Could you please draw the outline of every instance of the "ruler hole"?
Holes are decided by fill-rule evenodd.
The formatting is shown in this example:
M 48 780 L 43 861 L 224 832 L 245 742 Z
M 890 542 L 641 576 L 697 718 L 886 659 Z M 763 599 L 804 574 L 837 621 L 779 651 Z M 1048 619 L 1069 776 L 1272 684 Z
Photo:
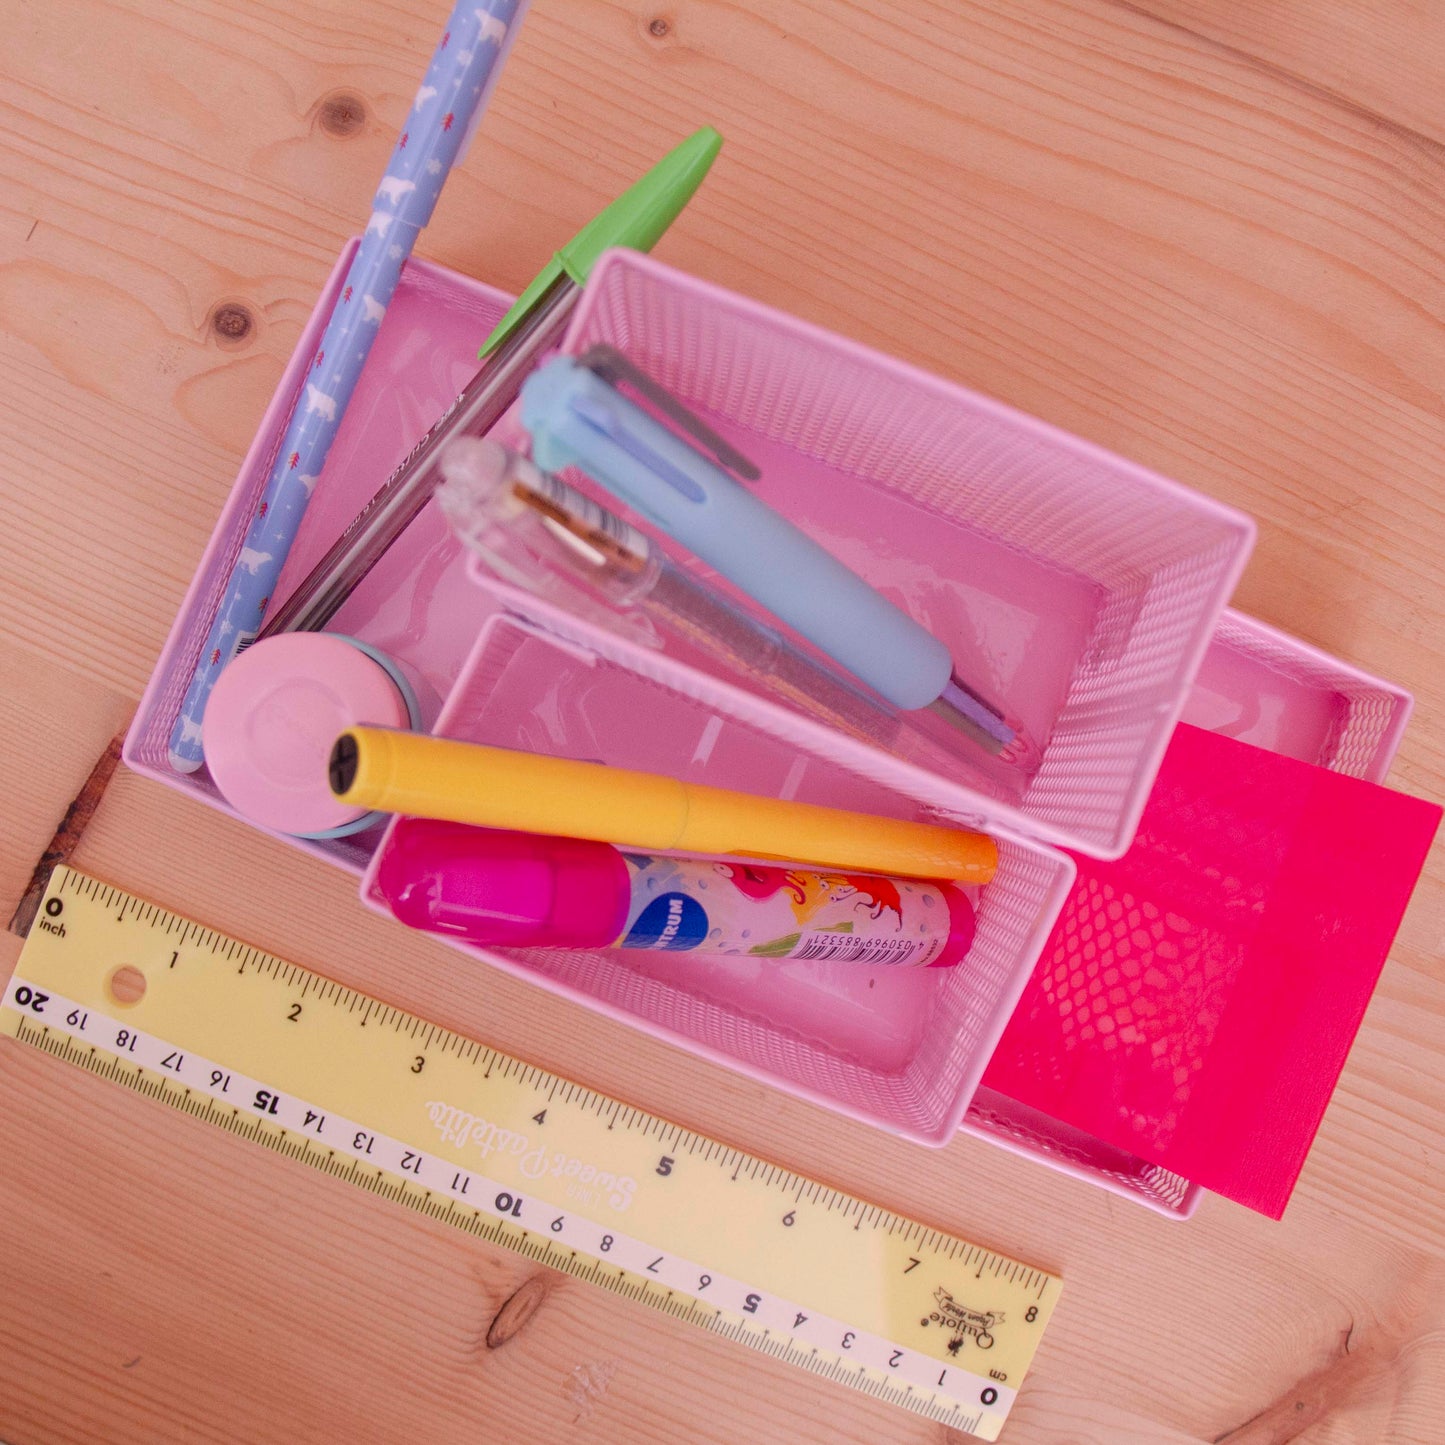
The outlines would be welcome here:
M 145 994 L 147 986 L 145 975 L 138 969 L 130 965 L 123 965 L 112 972 L 107 981 L 107 988 L 111 998 L 117 1003 L 124 1006 L 131 1006 L 141 1001 Z

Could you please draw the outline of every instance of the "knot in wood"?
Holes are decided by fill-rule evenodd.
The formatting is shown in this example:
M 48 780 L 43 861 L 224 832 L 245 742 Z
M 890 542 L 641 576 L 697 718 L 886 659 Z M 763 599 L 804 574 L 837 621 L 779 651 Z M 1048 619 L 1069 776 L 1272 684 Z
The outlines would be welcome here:
M 254 327 L 254 319 L 251 313 L 245 306 L 235 303 L 226 303 L 217 307 L 213 312 L 211 318 L 211 326 L 216 335 L 226 341 L 235 342 L 243 340 L 249 336 Z
M 358 96 L 348 93 L 338 93 L 327 96 L 321 103 L 318 110 L 318 123 L 323 131 L 332 136 L 340 138 L 350 137 L 360 132 L 365 124 L 367 113 L 365 102 Z
M 498 1309 L 487 1331 L 486 1344 L 489 1349 L 496 1349 L 507 1343 L 521 1331 L 545 1300 L 550 1286 L 542 1276 L 536 1276 L 523 1283 Z

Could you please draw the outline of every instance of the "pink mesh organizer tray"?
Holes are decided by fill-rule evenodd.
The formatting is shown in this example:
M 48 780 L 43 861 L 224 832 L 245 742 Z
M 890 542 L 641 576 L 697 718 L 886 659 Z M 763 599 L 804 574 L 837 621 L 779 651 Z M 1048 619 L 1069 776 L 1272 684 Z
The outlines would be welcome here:
M 1407 707 L 1400 693 L 1222 609 L 1253 537 L 1247 519 L 1001 406 L 627 252 L 599 265 L 565 343 L 571 352 L 605 339 L 672 388 L 762 467 L 761 492 L 946 640 L 963 674 L 1006 703 L 1044 744 L 1042 767 L 1031 781 L 966 756 L 940 772 L 934 754 L 891 753 L 833 732 L 684 649 L 651 645 L 604 613 L 568 613 L 494 583 L 474 584 L 433 508 L 419 519 L 346 605 L 334 625 L 384 650 L 446 700 L 442 730 L 882 813 L 986 825 L 1001 838 L 1004 867 L 979 896 L 979 940 L 964 966 L 929 978 L 778 970 L 760 981 L 718 967 L 700 975 L 652 957 L 526 953 L 490 961 L 755 1075 L 921 1141 L 943 1143 L 969 1108 L 967 1127 L 1170 1212 L 1188 1211 L 1189 1187 L 1137 1159 L 994 1096 L 969 1103 L 993 1045 L 1067 893 L 1073 864 L 1048 841 L 1109 857 L 1126 849 L 1174 722 L 1185 704 L 1197 721 L 1347 772 L 1384 772 Z M 278 589 L 285 595 L 457 390 L 504 298 L 439 267 L 409 265 Z M 282 381 L 148 688 L 125 751 L 130 765 L 224 809 L 206 777 L 171 774 L 164 750 L 177 705 L 349 255 L 344 255 Z M 371 835 L 303 847 L 359 872 L 378 840 Z
M 455 946 L 768 1082 L 923 1142 L 943 1143 L 953 1134 L 1028 971 L 1073 879 L 1073 864 L 1050 847 L 998 830 L 1000 861 L 995 880 L 977 892 L 977 932 L 968 959 L 955 969 L 909 970 L 853 964 L 739 957 L 705 962 L 666 952 L 535 950 L 491 952 Z M 808 750 L 787 710 L 657 656 L 633 657 L 629 645 L 579 623 L 550 632 L 525 619 L 498 615 L 487 624 L 442 713 L 435 731 L 446 736 L 605 763 L 879 814 L 915 816 L 918 807 L 836 756 Z M 362 898 L 384 913 L 373 880 L 388 843 L 385 837 L 362 884 Z
M 757 491 L 947 643 L 960 675 L 1017 716 L 1042 747 L 1042 764 L 1031 778 L 955 745 L 953 765 L 941 768 L 932 750 L 883 752 L 815 725 L 805 732 L 814 745 L 947 818 L 992 820 L 1034 837 L 1110 858 L 1126 850 L 1187 690 L 1254 540 L 1250 519 L 1005 406 L 628 251 L 615 251 L 598 265 L 562 345 L 567 353 L 609 343 L 668 389 L 761 468 Z M 620 630 L 615 617 L 596 611 L 585 619 L 601 628 Z M 670 645 L 672 654 L 712 672 L 716 665 Z M 569 472 L 567 480 L 596 494 L 586 478 Z

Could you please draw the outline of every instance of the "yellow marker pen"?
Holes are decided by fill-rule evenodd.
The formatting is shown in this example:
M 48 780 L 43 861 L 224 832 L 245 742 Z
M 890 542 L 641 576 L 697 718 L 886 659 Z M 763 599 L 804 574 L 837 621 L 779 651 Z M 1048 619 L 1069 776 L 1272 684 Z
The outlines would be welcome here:
M 355 727 L 340 735 L 331 753 L 328 778 L 336 798 L 366 808 L 495 828 L 594 840 L 635 848 L 776 859 L 831 867 L 982 884 L 994 877 L 997 846 L 987 835 L 681 782 L 670 777 L 381 728 Z

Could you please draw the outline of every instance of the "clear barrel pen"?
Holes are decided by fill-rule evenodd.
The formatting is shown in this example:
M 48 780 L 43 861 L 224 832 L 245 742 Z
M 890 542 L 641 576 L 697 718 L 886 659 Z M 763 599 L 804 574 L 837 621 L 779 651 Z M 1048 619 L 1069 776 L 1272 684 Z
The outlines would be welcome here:
M 525 378 L 540 357 L 560 340 L 593 264 L 608 247 L 622 245 L 646 251 L 660 238 L 700 185 L 720 148 L 721 136 L 712 128 L 703 126 L 588 223 L 535 278 L 483 345 L 481 368 L 291 594 L 265 621 L 259 636 L 324 629 L 349 596 L 425 506 L 441 479 L 435 463 L 440 449 L 453 438 L 486 433 L 514 401 Z
M 263 639 L 280 633 L 322 630 L 401 533 L 410 525 L 431 497 L 440 478 L 435 462 L 442 447 L 455 438 L 486 432 L 514 401 L 523 379 L 541 354 L 558 341 L 581 293 L 569 277 L 558 276 L 515 330 L 510 332 L 452 404 L 433 425 L 287 599 L 266 621 L 258 636 Z
M 759 681 L 799 710 L 884 748 L 896 748 L 909 724 L 897 708 L 867 692 L 825 661 L 813 658 L 781 634 L 672 561 L 638 529 L 568 484 L 494 441 L 468 438 L 455 441 L 441 454 L 442 483 L 437 500 L 454 533 L 499 577 L 539 594 L 554 588 L 559 574 L 575 580 L 622 611 L 634 611 Z M 967 733 L 983 750 L 999 756 L 1001 745 L 981 729 Z

